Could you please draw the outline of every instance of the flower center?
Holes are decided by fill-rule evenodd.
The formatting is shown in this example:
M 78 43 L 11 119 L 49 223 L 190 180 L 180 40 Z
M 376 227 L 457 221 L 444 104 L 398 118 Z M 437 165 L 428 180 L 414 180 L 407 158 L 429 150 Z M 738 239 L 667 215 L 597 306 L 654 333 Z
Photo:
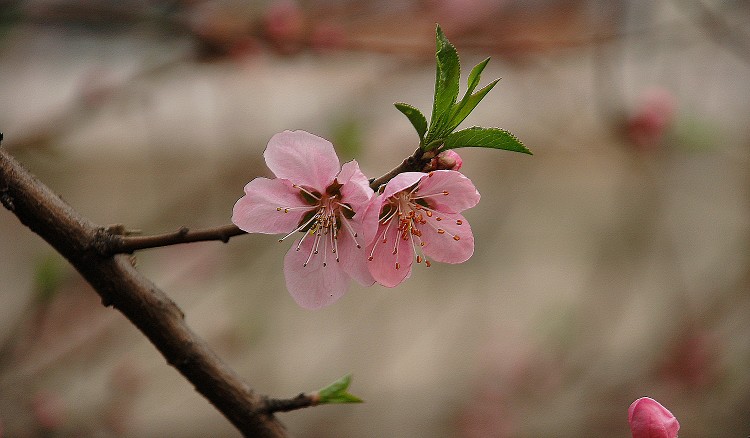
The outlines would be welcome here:
M 427 227 L 432 228 L 439 235 L 447 234 L 457 241 L 461 240 L 459 236 L 452 234 L 439 226 L 439 222 L 443 220 L 438 211 L 430 207 L 429 198 L 448 195 L 448 191 L 441 191 L 436 193 L 424 194 L 419 193 L 419 183 L 412 188 L 404 190 L 389 197 L 386 201 L 380 215 L 379 224 L 382 231 L 378 236 L 368 258 L 369 261 L 373 261 L 376 248 L 379 244 L 387 245 L 390 228 L 395 227 L 394 240 L 391 254 L 397 256 L 401 246 L 409 244 L 416 258 L 416 262 L 420 263 L 424 260 L 426 267 L 430 267 L 431 263 L 424 255 L 422 249 L 426 244 L 423 232 Z M 396 260 L 395 268 L 400 270 L 400 264 Z M 462 225 L 460 219 L 456 225 Z
M 300 196 L 313 207 L 304 214 L 297 228 L 281 238 L 279 243 L 298 232 L 303 232 L 304 234 L 297 244 L 296 251 L 300 251 L 305 240 L 309 238 L 313 239 L 309 255 L 303 265 L 305 268 L 315 256 L 322 255 L 323 259 L 323 267 L 327 266 L 329 253 L 333 256 L 336 262 L 340 262 L 338 243 L 339 235 L 342 230 L 350 235 L 358 249 L 362 247 L 357 240 L 358 235 L 355 231 L 350 222 L 355 212 L 348 204 L 341 202 L 340 185 L 335 179 L 323 195 L 296 185 L 292 186 L 300 191 Z M 289 212 L 291 208 L 277 207 L 277 211 Z M 296 207 L 297 209 L 311 207 Z

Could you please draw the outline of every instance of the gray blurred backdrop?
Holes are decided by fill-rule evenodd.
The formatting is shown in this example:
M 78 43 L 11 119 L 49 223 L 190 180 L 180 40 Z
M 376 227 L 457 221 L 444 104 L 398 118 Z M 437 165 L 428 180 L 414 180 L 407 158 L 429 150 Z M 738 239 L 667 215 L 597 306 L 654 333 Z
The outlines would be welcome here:
M 256 390 L 279 398 L 317 389 L 349 372 L 355 376 L 351 390 L 367 402 L 360 405 L 324 406 L 279 415 L 294 437 L 532 437 L 629 436 L 626 407 L 639 396 L 653 396 L 678 416 L 684 437 L 721 437 L 750 435 L 750 220 L 750 3 L 745 1 L 422 0 L 222 1 L 4 0 L 0 2 L 0 127 L 8 150 L 80 212 L 101 225 L 119 223 L 148 234 L 229 224 L 232 206 L 252 177 L 270 175 L 261 156 L 268 138 L 284 129 L 303 129 L 332 140 L 343 160 L 356 158 L 369 177 L 387 172 L 415 149 L 417 136 L 392 103 L 404 100 L 429 114 L 434 83 L 434 26 L 439 22 L 462 56 L 463 84 L 471 66 L 491 55 L 482 83 L 503 78 L 463 125 L 499 126 L 514 132 L 535 154 L 461 149 L 465 172 L 483 196 L 479 205 L 465 213 L 476 235 L 476 253 L 467 263 L 416 269 L 409 281 L 394 289 L 356 287 L 336 304 L 317 312 L 298 308 L 283 286 L 282 259 L 289 246 L 273 236 L 256 235 L 138 252 L 135 262 L 184 309 L 188 323 Z M 195 391 L 119 313 L 107 308 L 60 256 L 3 209 L 0 218 L 0 437 L 236 437 L 239 433 Z

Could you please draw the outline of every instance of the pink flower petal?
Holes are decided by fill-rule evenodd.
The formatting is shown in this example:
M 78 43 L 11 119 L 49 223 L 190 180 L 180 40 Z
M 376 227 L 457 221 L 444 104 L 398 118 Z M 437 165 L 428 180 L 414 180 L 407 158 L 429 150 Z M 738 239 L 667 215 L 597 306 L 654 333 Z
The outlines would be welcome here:
M 428 173 L 426 178 L 423 177 L 419 185 L 418 192 L 419 196 L 426 196 L 432 194 L 436 196 L 431 196 L 426 200 L 434 209 L 449 213 L 458 213 L 462 211 L 475 206 L 480 200 L 480 195 L 471 181 L 465 176 L 459 172 L 450 170 L 438 170 Z
M 315 207 L 306 204 L 299 194 L 298 190 L 294 189 L 290 181 L 278 179 L 256 178 L 245 186 L 245 195 L 236 202 L 233 209 L 232 222 L 244 231 L 269 234 L 288 233 L 295 229 L 306 212 L 311 210 Z
M 389 224 L 380 226 L 374 240 L 368 245 L 367 255 L 373 259 L 368 261 L 368 268 L 374 279 L 379 283 L 387 287 L 394 287 L 408 278 L 411 272 L 411 267 L 415 256 L 411 240 L 403 240 L 398 230 L 398 224 L 392 220 Z
M 363 286 L 371 286 L 375 281 L 369 271 L 367 264 L 367 255 L 364 240 L 359 230 L 361 227 L 359 223 L 353 219 L 342 225 L 338 233 L 337 243 L 340 261 L 345 272 Z M 347 226 L 351 226 L 357 234 L 356 238 L 348 231 Z M 360 247 L 357 247 L 358 243 Z
M 381 196 L 387 198 L 395 194 L 412 186 L 421 180 L 422 178 L 427 176 L 427 174 L 420 172 L 404 172 L 397 175 L 388 182 Z
M 428 222 L 419 229 L 423 232 L 421 240 L 426 244 L 421 248 L 427 257 L 439 262 L 456 264 L 464 262 L 470 258 L 474 251 L 474 238 L 468 222 L 462 215 L 436 212 L 432 217 L 422 216 Z
M 304 131 L 297 131 L 286 131 L 276 134 L 270 139 L 264 154 L 267 166 L 279 178 L 287 179 L 296 184 L 322 192 L 333 180 L 340 171 L 340 163 L 333 146 L 329 141 Z
M 643 397 L 634 401 L 630 406 L 628 410 L 628 418 L 633 438 L 676 438 L 679 430 L 679 423 L 672 413 L 655 400 L 647 397 Z
M 363 211 L 357 212 L 357 219 L 360 219 L 360 228 L 365 244 L 362 246 L 368 246 L 370 242 L 374 239 L 378 231 L 378 227 L 379 215 L 382 208 L 383 201 L 386 199 L 381 196 L 378 196 L 373 198 Z
M 374 195 L 374 191 L 370 188 L 368 179 L 361 171 L 357 162 L 353 160 L 344 164 L 339 174 L 336 179 L 342 185 L 341 190 L 342 200 L 348 204 L 358 213 L 366 207 Z
M 330 305 L 339 299 L 348 291 L 350 279 L 340 262 L 336 262 L 335 255 L 331 253 L 329 248 L 319 250 L 319 253 L 310 257 L 313 244 L 313 236 L 309 235 L 302 244 L 299 251 L 297 251 L 297 241 L 287 253 L 284 259 L 284 270 L 287 289 L 297 304 L 304 308 L 311 309 L 316 309 Z M 309 263 L 305 267 L 305 262 L 310 258 Z M 326 266 L 322 266 L 325 261 Z

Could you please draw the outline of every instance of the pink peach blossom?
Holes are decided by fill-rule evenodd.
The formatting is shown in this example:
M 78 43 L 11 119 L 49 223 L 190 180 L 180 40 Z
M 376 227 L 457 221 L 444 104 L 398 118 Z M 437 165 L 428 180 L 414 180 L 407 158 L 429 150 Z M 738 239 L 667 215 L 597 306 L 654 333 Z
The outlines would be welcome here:
M 333 303 L 348 291 L 350 277 L 365 285 L 372 285 L 374 281 L 366 266 L 361 231 L 363 213 L 374 194 L 355 160 L 341 166 L 332 144 L 326 140 L 304 131 L 286 131 L 272 136 L 263 155 L 269 168 L 276 175 L 277 179 L 257 178 L 245 185 L 245 195 L 236 202 L 231 221 L 241 229 L 250 233 L 286 234 L 280 241 L 298 233 L 303 233 L 284 257 L 284 270 L 287 289 L 300 306 L 311 309 L 323 307 Z
M 633 438 L 676 438 L 680 426 L 674 415 L 657 401 L 648 397 L 643 397 L 634 401 L 630 406 L 628 410 L 628 418 Z
M 439 262 L 462 263 L 472 256 L 474 248 L 474 239 L 470 226 L 460 212 L 477 204 L 480 196 L 471 181 L 459 172 L 450 170 L 437 170 L 429 173 L 407 172 L 395 176 L 386 186 L 382 194 L 372 202 L 365 213 L 364 224 L 368 245 L 367 250 L 369 271 L 377 282 L 388 287 L 395 287 L 410 275 L 413 261 L 430 266 L 429 258 Z

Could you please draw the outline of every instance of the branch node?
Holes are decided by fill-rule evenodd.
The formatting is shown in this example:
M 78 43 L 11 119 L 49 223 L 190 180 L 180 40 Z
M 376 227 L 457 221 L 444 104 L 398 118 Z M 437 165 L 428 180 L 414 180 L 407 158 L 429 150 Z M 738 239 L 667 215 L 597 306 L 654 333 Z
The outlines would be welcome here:
M 114 303 L 110 296 L 108 295 L 101 294 L 101 302 L 104 307 L 112 307 Z
M 12 195 L 8 192 L 10 191 L 6 188 L 0 189 L 0 201 L 5 208 L 12 212 L 16 211 Z
M 230 239 L 233 236 L 228 233 L 222 233 L 222 235 L 220 237 L 221 242 L 224 243 L 228 243 Z
M 105 227 L 98 227 L 95 232 L 93 239 L 90 243 L 90 245 L 98 255 L 106 257 L 112 255 L 112 248 L 116 247 L 120 243 L 121 237 L 125 232 L 125 227 L 120 224 L 116 225 L 109 225 Z

